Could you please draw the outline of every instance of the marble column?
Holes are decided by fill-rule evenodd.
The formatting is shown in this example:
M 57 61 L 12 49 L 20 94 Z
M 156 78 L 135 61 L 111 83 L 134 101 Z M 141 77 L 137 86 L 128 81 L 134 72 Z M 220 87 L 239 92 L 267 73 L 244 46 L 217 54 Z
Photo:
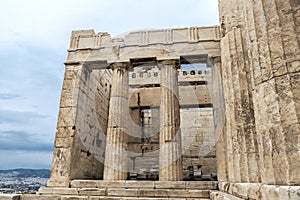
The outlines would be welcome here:
M 214 129 L 216 141 L 216 155 L 217 163 L 218 181 L 224 182 L 228 181 L 227 162 L 227 142 L 225 122 L 225 105 L 223 89 L 222 72 L 222 65 L 220 56 L 213 59 L 214 66 L 213 64 L 212 69 L 212 95 L 213 107 Z
M 109 114 L 107 135 L 105 157 L 104 175 L 103 180 L 127 180 L 127 154 L 126 150 L 128 135 L 126 134 L 128 127 L 126 120 L 128 107 L 128 73 L 129 63 L 113 63 L 111 67 L 113 71 L 112 78 L 112 84 L 110 101 Z
M 159 166 L 160 167 L 159 174 L 159 181 L 178 181 L 182 180 L 182 172 L 181 149 L 180 119 L 179 98 L 177 64 L 178 61 L 172 60 L 166 60 L 158 63 L 161 70 L 161 91 L 160 114 L 160 143 Z

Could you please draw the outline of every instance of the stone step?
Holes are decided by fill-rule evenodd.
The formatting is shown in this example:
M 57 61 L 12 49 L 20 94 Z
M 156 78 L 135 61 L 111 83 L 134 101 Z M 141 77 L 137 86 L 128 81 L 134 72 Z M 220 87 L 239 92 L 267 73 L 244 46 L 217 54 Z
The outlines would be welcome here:
M 71 182 L 71 188 L 61 188 L 49 187 L 41 188 L 38 193 L 43 196 L 48 195 L 56 196 L 60 196 L 62 200 L 66 200 L 68 196 L 73 196 L 75 200 L 77 198 L 85 200 L 95 199 L 209 199 L 211 189 L 212 190 L 217 190 L 217 182 L 213 181 L 132 181 L 134 180 L 126 181 L 114 181 L 92 180 L 75 180 Z
M 218 189 L 218 183 L 215 181 L 133 181 L 135 180 L 118 181 L 88 180 L 73 180 L 71 183 L 71 188 L 138 188 L 159 189 L 183 189 L 194 190 L 192 189 L 201 190 L 214 190 Z
M 99 199 L 104 200 L 209 200 L 211 199 L 203 198 L 159 198 L 143 197 L 93 197 L 87 200 L 101 200 Z M 65 200 L 70 200 L 68 199 L 62 199 Z M 72 200 L 74 199 L 69 199 Z
M 143 197 L 98 197 L 90 199 L 93 200 L 103 199 L 108 200 L 117 200 L 115 199 L 122 200 L 209 200 L 211 199 L 203 198 L 161 198 L 145 197 L 147 198 Z
M 17 200 L 211 200 L 208 198 L 171 198 L 165 197 L 167 198 L 153 197 L 118 197 L 98 196 L 89 196 L 91 197 L 85 196 L 66 196 L 42 195 L 44 196 L 38 195 L 21 195 L 23 196 L 19 196 Z
M 151 198 L 149 197 L 162 198 L 209 198 L 210 194 L 210 190 L 200 190 L 192 189 L 194 190 L 182 189 L 159 189 L 137 188 L 132 188 L 128 189 L 122 188 L 41 188 L 37 194 L 44 195 L 67 195 L 86 196 L 90 196 L 123 197 L 144 197 Z

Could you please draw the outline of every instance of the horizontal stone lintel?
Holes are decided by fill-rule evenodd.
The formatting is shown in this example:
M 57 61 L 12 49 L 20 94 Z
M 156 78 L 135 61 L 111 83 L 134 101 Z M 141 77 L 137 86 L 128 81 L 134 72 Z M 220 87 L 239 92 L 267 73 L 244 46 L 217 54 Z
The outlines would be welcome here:
M 144 59 L 152 57 L 150 58 L 155 59 L 148 62 L 152 63 L 167 60 L 175 60 L 173 59 L 179 60 L 181 64 L 205 63 L 208 64 L 210 59 L 206 51 L 201 51 L 202 46 L 199 50 L 194 50 L 196 51 L 189 54 L 180 55 L 180 52 L 176 52 L 172 49 L 166 50 L 157 48 L 157 49 L 150 48 L 149 53 L 145 48 L 140 50 L 142 52 L 146 51 L 146 53 L 141 55 L 133 53 L 131 49 L 128 50 L 124 49 L 124 52 L 118 56 L 113 56 L 115 55 L 107 52 L 103 53 L 96 53 L 97 49 L 93 49 L 89 54 L 93 55 L 94 54 L 100 54 L 97 56 L 89 56 L 85 59 L 81 58 L 77 60 L 75 55 L 74 59 L 69 59 L 63 63 L 67 66 L 71 65 L 72 66 L 82 65 L 86 67 L 90 70 L 101 69 L 110 69 L 110 64 L 115 63 L 134 63 L 135 65 L 139 62 L 135 60 L 140 60 L 144 65 L 145 63 Z M 79 50 L 72 51 L 69 53 L 75 52 Z M 139 51 L 138 47 L 135 51 Z M 100 51 L 100 49 L 97 50 Z M 85 50 L 80 50 L 83 51 Z

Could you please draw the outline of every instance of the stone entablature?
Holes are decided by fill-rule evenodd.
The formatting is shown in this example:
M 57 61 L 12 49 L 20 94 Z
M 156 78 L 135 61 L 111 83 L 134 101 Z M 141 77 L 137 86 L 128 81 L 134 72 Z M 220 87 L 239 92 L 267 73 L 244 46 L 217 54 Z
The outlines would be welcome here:
M 190 43 L 210 41 L 219 41 L 221 36 L 219 30 L 219 26 L 213 26 L 209 27 L 197 27 L 183 28 L 169 29 L 147 30 L 130 32 L 121 38 L 112 38 L 111 35 L 106 32 L 100 32 L 96 34 L 94 30 L 87 30 L 73 31 L 72 33 L 69 51 L 81 49 L 94 49 L 110 47 L 118 44 L 124 46 L 145 46 L 158 44 L 171 45 L 178 43 Z
M 200 61 L 206 63 L 205 56 L 203 61 L 203 55 L 208 55 L 211 57 L 219 57 L 220 53 L 219 42 L 221 37 L 218 26 L 214 26 L 210 27 L 198 27 L 177 29 L 161 30 L 154 30 L 135 32 L 131 32 L 120 38 L 113 38 L 107 33 L 103 33 L 101 32 L 97 34 L 92 30 L 73 31 L 72 33 L 67 63 L 78 62 L 85 62 L 86 66 L 101 68 L 107 68 L 107 63 L 120 62 L 129 62 L 133 59 L 154 58 L 158 60 L 177 59 L 183 58 L 191 56 L 197 56 L 193 58 L 196 62 Z M 164 37 L 170 38 L 165 41 Z M 141 35 L 145 39 L 141 40 Z

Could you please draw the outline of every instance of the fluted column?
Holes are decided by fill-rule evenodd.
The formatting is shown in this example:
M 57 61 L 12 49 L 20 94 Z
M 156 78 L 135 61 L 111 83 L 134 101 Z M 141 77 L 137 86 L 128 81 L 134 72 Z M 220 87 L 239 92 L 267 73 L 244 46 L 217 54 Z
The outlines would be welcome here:
M 216 141 L 216 154 L 217 164 L 218 180 L 221 181 L 228 181 L 228 175 L 227 168 L 228 164 L 227 147 L 227 139 L 225 126 L 225 104 L 223 96 L 224 96 L 223 89 L 223 85 L 221 68 L 222 68 L 221 58 L 219 57 L 213 59 L 214 64 L 212 68 L 212 97 L 214 113 L 214 129 Z
M 112 80 L 112 84 L 110 101 L 109 114 L 107 135 L 105 157 L 104 176 L 104 180 L 127 180 L 127 155 L 126 148 L 128 137 L 126 133 L 128 128 L 126 121 L 126 108 L 128 111 L 128 73 L 129 63 L 112 63 L 111 67 L 113 71 Z
M 160 144 L 159 167 L 160 167 L 159 174 L 159 181 L 177 181 L 182 180 L 182 172 L 181 149 L 180 119 L 179 100 L 178 78 L 176 61 L 172 60 L 165 61 L 159 62 L 159 66 L 161 70 L 161 92 L 160 115 Z
M 300 19 L 297 13 L 300 7 L 299 1 L 287 0 L 219 0 L 221 24 L 223 36 L 221 41 L 222 67 L 226 113 L 226 122 L 228 141 L 227 152 L 232 151 L 233 169 L 232 164 L 228 165 L 228 176 L 230 182 L 261 182 L 265 184 L 290 185 L 299 185 L 300 175 L 299 133 L 300 129 L 299 122 L 299 79 L 300 75 L 299 70 L 300 51 L 299 36 L 299 25 Z

